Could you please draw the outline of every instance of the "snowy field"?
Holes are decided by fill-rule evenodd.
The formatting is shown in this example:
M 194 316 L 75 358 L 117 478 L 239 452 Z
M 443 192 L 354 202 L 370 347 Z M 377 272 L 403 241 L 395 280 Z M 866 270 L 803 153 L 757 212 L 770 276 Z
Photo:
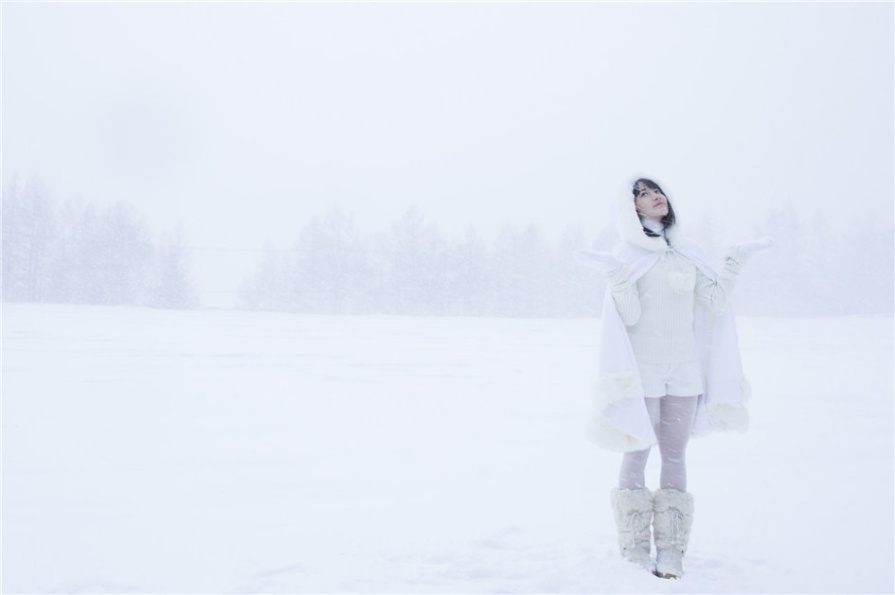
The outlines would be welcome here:
M 320 592 L 393 593 L 586 593 L 893 592 L 893 422 L 893 318 L 739 319 L 744 364 L 753 386 L 751 432 L 696 439 L 690 446 L 690 485 L 698 508 L 683 580 L 660 580 L 619 559 L 608 501 L 620 457 L 596 449 L 584 436 L 599 320 L 548 320 L 308 316 L 220 311 L 173 312 L 142 309 L 4 304 L 2 384 L 2 590 L 6 593 L 241 593 Z M 648 479 L 655 488 L 658 457 L 654 455 Z

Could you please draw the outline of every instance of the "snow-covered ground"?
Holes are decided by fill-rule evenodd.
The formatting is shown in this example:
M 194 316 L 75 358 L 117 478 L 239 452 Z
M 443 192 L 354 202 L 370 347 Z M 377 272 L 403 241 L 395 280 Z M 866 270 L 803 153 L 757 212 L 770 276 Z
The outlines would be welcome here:
M 894 592 L 893 576 L 893 318 L 739 319 L 744 363 L 753 385 L 751 432 L 697 439 L 690 446 L 690 485 L 698 508 L 683 580 L 660 580 L 619 559 L 607 496 L 617 474 L 618 455 L 600 451 L 583 437 L 599 320 L 546 320 L 312 316 L 218 311 L 172 312 L 141 309 L 6 304 L 3 308 L 2 413 L 2 588 L 5 593 L 28 592 L 351 592 L 366 593 L 597 592 L 722 593 L 745 592 Z M 654 487 L 658 463 L 654 455 L 649 474 Z

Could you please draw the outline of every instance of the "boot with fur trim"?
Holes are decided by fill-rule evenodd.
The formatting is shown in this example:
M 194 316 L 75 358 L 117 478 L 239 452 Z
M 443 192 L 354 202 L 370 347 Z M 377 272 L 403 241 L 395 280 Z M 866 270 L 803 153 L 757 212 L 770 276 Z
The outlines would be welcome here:
M 655 574 L 662 578 L 680 578 L 683 574 L 682 561 L 688 545 L 693 519 L 693 498 L 691 494 L 672 489 L 662 489 L 655 492 L 653 500 L 654 505 L 653 530 L 657 553 L 657 558 Z
M 650 526 L 653 514 L 652 493 L 647 489 L 614 489 L 611 493 L 611 498 L 618 535 L 619 544 L 622 556 L 628 560 L 643 567 L 648 570 L 654 571 L 654 565 L 650 556 L 651 541 Z

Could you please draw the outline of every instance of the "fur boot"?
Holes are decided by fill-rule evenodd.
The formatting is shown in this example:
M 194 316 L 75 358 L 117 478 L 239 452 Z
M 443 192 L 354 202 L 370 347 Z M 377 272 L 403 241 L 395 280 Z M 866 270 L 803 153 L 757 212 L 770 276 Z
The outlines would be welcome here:
M 654 566 L 650 556 L 651 541 L 650 526 L 653 514 L 652 493 L 647 489 L 614 489 L 611 494 L 611 498 L 618 535 L 619 544 L 622 556 L 632 562 L 653 572 Z
M 682 561 L 688 545 L 693 519 L 693 498 L 691 494 L 672 489 L 662 489 L 655 492 L 653 501 L 654 505 L 653 530 L 657 553 L 657 557 L 655 575 L 664 578 L 680 578 L 683 574 Z

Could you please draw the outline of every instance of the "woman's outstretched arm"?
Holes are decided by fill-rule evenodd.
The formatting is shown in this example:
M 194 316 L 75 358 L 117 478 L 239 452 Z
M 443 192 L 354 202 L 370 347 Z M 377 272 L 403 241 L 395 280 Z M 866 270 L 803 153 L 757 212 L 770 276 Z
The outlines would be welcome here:
M 697 267 L 696 295 L 697 299 L 708 304 L 717 312 L 723 311 L 726 307 L 738 277 L 744 265 L 755 253 L 768 249 L 774 244 L 770 237 L 759 240 L 736 245 L 731 248 L 725 258 L 722 271 L 716 280 L 705 275 Z

